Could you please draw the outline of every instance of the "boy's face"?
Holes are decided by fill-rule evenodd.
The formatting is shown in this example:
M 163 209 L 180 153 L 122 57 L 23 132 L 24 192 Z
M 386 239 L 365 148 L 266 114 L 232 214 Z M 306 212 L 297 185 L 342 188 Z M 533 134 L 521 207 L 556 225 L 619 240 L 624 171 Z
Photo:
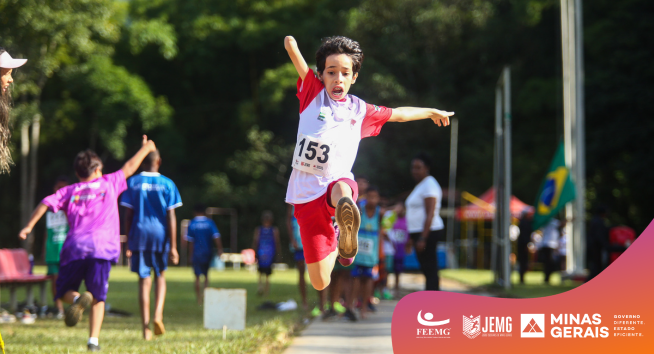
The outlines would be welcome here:
M 326 90 L 330 97 L 335 100 L 341 100 L 345 98 L 352 84 L 355 83 L 358 73 L 354 73 L 352 70 L 352 59 L 346 54 L 332 54 L 326 58 L 325 69 L 321 75 L 320 73 L 320 78 L 323 82 Z
M 366 206 L 375 207 L 379 204 L 380 198 L 379 192 L 375 191 L 371 191 L 366 194 L 367 198 L 366 199 Z
M 367 190 L 369 186 L 369 183 L 367 179 L 363 178 L 357 178 L 356 180 L 357 186 L 359 191 L 362 192 Z

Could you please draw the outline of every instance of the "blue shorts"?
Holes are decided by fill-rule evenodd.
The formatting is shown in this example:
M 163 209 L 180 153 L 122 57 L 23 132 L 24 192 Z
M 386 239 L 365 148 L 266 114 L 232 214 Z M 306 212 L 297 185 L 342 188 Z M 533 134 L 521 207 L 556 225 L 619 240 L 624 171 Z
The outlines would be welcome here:
M 305 261 L 305 259 L 304 255 L 303 250 L 296 250 L 294 253 L 294 261 L 297 262 L 301 261 Z
M 354 265 L 354 267 L 351 272 L 351 276 L 354 277 L 366 277 L 373 278 L 373 267 L 367 267 L 358 265 Z
M 138 274 L 141 279 L 150 277 L 152 269 L 157 277 L 161 276 L 161 273 L 167 269 L 168 253 L 145 251 L 132 251 L 131 264 L 131 271 Z
M 101 259 L 89 258 L 72 261 L 60 267 L 59 274 L 56 283 L 56 294 L 55 299 L 61 298 L 69 291 L 78 291 L 83 279 L 86 288 L 93 296 L 93 298 L 99 302 L 105 302 L 108 289 L 108 281 L 111 268 L 110 261 Z
M 198 276 L 203 275 L 207 276 L 209 271 L 209 269 L 212 261 L 211 257 L 207 259 L 193 259 L 193 262 L 192 262 L 195 275 Z

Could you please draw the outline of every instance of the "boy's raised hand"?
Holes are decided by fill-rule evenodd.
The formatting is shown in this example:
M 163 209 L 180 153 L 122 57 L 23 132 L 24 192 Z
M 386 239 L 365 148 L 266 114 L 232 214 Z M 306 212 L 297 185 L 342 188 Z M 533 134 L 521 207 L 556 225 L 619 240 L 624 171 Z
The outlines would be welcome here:
M 452 112 L 442 111 L 437 109 L 433 109 L 430 116 L 430 119 L 432 119 L 436 125 L 441 126 L 447 126 L 451 123 L 449 117 L 455 114 Z
M 284 40 L 284 45 L 293 64 L 302 80 L 305 78 L 309 71 L 309 68 L 306 62 L 302 56 L 297 44 L 296 40 L 291 36 L 286 36 Z
M 147 135 L 143 135 L 142 144 L 143 147 L 148 147 L 151 152 L 156 151 L 156 146 L 154 142 L 152 140 L 148 140 Z

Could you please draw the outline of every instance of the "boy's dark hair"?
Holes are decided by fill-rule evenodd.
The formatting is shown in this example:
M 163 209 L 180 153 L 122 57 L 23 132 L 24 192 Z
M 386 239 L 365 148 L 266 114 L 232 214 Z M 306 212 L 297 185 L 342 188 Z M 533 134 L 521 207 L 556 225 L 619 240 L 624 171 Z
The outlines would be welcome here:
M 202 203 L 196 203 L 194 206 L 193 211 L 197 213 L 204 214 L 206 213 L 206 209 L 207 209 L 206 205 Z
M 360 71 L 364 57 L 363 52 L 358 42 L 346 37 L 340 36 L 335 36 L 324 38 L 321 45 L 316 53 L 317 72 L 322 74 L 325 68 L 326 58 L 333 54 L 346 54 L 352 59 L 352 69 L 354 73 L 358 73 Z
M 102 169 L 103 165 L 102 161 L 99 157 L 94 151 L 88 149 L 79 153 L 78 153 L 74 161 L 74 169 L 77 174 L 80 178 L 86 178 L 92 175 L 94 171 L 98 168 Z
M 272 222 L 274 220 L 274 216 L 272 211 L 268 210 L 264 210 L 262 214 L 262 221 L 264 221 L 268 220 Z
M 431 160 L 429 156 L 425 153 L 424 152 L 420 152 L 412 159 L 417 160 L 418 160 L 422 161 L 427 168 L 430 169 L 431 164 Z
M 370 186 L 366 191 L 366 193 L 375 192 L 379 193 L 379 189 L 375 186 Z
M 70 184 L 70 179 L 65 175 L 59 175 L 55 181 L 55 185 L 61 182 L 68 184 Z

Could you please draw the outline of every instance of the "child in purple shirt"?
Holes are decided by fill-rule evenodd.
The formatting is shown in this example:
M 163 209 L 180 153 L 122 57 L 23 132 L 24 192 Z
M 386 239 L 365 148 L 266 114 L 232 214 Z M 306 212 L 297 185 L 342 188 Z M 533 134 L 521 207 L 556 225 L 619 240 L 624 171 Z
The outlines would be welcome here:
M 65 210 L 70 227 L 68 234 L 61 251 L 59 276 L 56 283 L 56 298 L 72 305 L 65 311 L 65 322 L 67 326 L 74 326 L 81 319 L 84 309 L 91 306 L 90 321 L 90 336 L 87 346 L 90 351 L 99 351 L 98 338 L 103 320 L 111 264 L 117 262 L 120 250 L 119 218 L 117 200 L 119 196 L 127 187 L 126 178 L 133 174 L 147 155 L 156 150 L 155 144 L 144 135 L 141 148 L 119 171 L 106 175 L 102 174 L 103 165 L 101 159 L 91 150 L 80 152 L 76 157 L 74 163 L 75 172 L 80 182 L 59 189 L 56 193 L 45 198 L 34 211 L 26 227 L 20 232 L 19 237 L 25 239 L 39 219 L 49 210 L 53 212 Z M 77 291 L 83 279 L 88 291 L 82 294 Z

